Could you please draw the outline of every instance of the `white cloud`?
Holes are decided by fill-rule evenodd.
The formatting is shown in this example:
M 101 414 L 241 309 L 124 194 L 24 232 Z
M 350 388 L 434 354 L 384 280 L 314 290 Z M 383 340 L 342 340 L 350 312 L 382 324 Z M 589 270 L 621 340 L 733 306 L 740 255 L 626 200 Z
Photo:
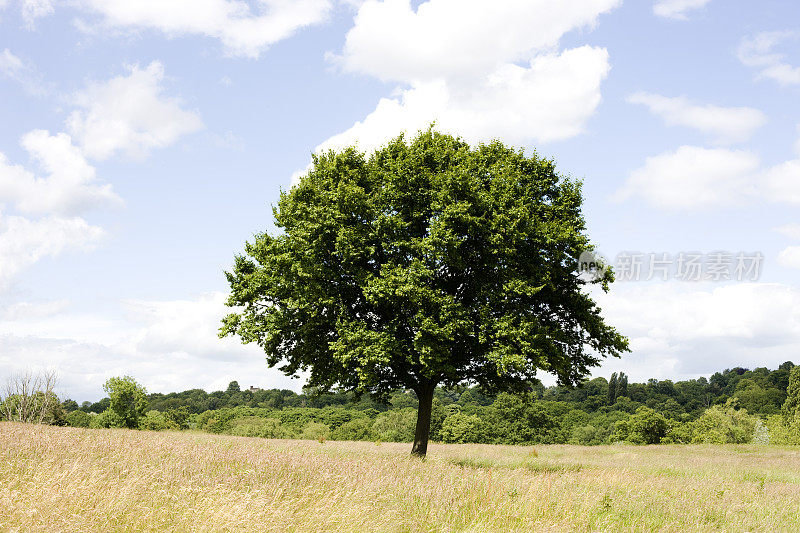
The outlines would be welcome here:
M 15 81 L 23 86 L 30 93 L 36 95 L 41 95 L 47 92 L 42 82 L 41 77 L 33 66 L 12 53 L 7 47 L 0 54 L 0 77 L 4 77 Z
M 772 31 L 759 33 L 752 37 L 744 38 L 739 46 L 737 54 L 741 62 L 747 66 L 759 69 L 757 79 L 771 79 L 782 85 L 800 85 L 800 67 L 793 66 L 785 61 L 785 54 L 775 53 L 774 48 L 783 42 L 789 40 L 796 40 L 800 34 L 793 31 Z
M 332 8 L 332 0 L 257 0 L 250 2 L 239 0 L 76 0 L 75 5 L 98 16 L 98 20 L 88 24 L 115 30 L 156 30 L 170 37 L 189 35 L 199 35 L 218 39 L 231 54 L 255 58 L 272 44 L 289 37 L 301 28 L 325 21 Z
M 773 228 L 774 231 L 791 239 L 800 240 L 800 224 L 796 223 L 790 223 L 777 227 Z
M 794 204 L 800 204 L 800 159 L 794 159 L 774 166 L 766 170 L 761 180 L 767 198 L 773 201 L 778 202 Z
M 42 17 L 50 15 L 54 12 L 54 4 L 53 0 L 21 0 L 21 7 L 22 15 L 28 28 L 31 29 L 34 27 L 36 19 Z
M 7 77 L 16 79 L 26 68 L 26 67 L 21 59 L 13 54 L 8 48 L 5 48 L 1 54 L 0 52 L 0 73 Z
M 69 136 L 63 133 L 52 135 L 44 130 L 34 130 L 24 135 L 21 140 L 21 144 L 37 162 L 48 177 L 41 178 L 19 165 L 12 165 L 4 154 L 0 153 L 0 203 L 9 203 L 15 206 L 17 210 L 25 213 L 71 215 L 79 214 L 91 208 L 121 203 L 120 199 L 111 189 L 110 185 L 96 183 L 95 169 L 87 162 L 78 148 L 73 145 Z
M 619 5 L 620 0 L 568 0 L 557 5 L 545 0 L 503 0 L 489 4 L 476 0 L 428 0 L 413 9 L 409 0 L 367 1 L 361 3 L 353 27 L 348 33 L 342 54 L 333 59 L 346 71 L 364 73 L 381 79 L 401 82 L 391 96 L 380 99 L 374 111 L 348 129 L 322 142 L 314 151 L 318 152 L 354 144 L 368 153 L 402 132 L 411 135 L 435 122 L 437 130 L 459 135 L 472 143 L 500 138 L 514 144 L 541 143 L 565 139 L 582 133 L 601 100 L 601 84 L 610 70 L 608 52 L 603 48 L 583 46 L 558 52 L 558 41 L 567 31 L 594 26 L 600 15 Z M 292 175 L 294 184 L 307 168 Z
M 180 136 L 202 129 L 202 121 L 196 113 L 184 110 L 179 99 L 163 95 L 164 68 L 160 62 L 155 61 L 143 69 L 136 66 L 129 67 L 129 75 L 112 78 L 107 82 L 90 84 L 85 90 L 74 96 L 74 103 L 82 109 L 72 112 L 67 121 L 68 128 L 87 156 L 98 159 L 106 159 L 120 151 L 134 157 L 145 155 L 150 149 L 163 147 L 173 144 Z
M 352 28 L 347 35 L 342 55 L 337 61 L 348 71 L 361 72 L 386 80 L 409 82 L 481 76 L 495 71 L 506 63 L 530 59 L 535 53 L 553 49 L 566 31 L 595 24 L 599 15 L 619 6 L 620 0 L 564 0 L 557 3 L 547 0 L 499 0 L 489 3 L 479 0 L 428 0 L 413 10 L 409 0 L 388 0 L 384 2 L 369 0 L 361 5 Z
M 237 380 L 243 385 L 299 389 L 302 380 L 291 380 L 278 371 L 267 367 L 264 352 L 254 345 L 242 345 L 237 338 L 218 339 L 217 333 L 222 317 L 231 310 L 223 305 L 227 295 L 217 292 L 183 300 L 161 301 L 129 301 L 123 303 L 124 317 L 110 319 L 109 314 L 84 314 L 64 312 L 7 323 L 0 322 L 0 375 L 25 367 L 49 367 L 60 371 L 64 393 L 78 400 L 102 398 L 101 385 L 109 376 L 131 374 L 151 391 L 171 392 L 200 387 L 209 391 L 223 389 L 231 380 Z
M 658 0 L 654 3 L 653 10 L 654 14 L 658 16 L 682 20 L 688 20 L 686 13 L 688 11 L 702 8 L 710 2 L 710 0 Z
M 0 287 L 8 283 L 11 278 L 27 267 L 46 257 L 54 257 L 72 249 L 84 250 L 93 248 L 106 233 L 101 228 L 89 225 L 84 219 L 75 218 L 47 217 L 36 221 L 18 216 L 4 216 L 0 213 Z
M 643 166 L 633 171 L 622 188 L 612 195 L 613 200 L 621 201 L 639 195 L 649 204 L 664 209 L 694 209 L 709 207 L 741 205 L 748 201 L 762 199 L 770 202 L 800 205 L 800 158 L 791 159 L 769 167 L 761 167 L 758 157 L 750 151 L 723 149 L 712 149 L 690 146 L 683 146 L 674 151 L 647 158 Z M 783 233 L 793 230 L 788 226 L 774 229 Z
M 471 142 L 486 141 L 496 138 L 519 144 L 532 140 L 544 142 L 568 138 L 581 132 L 601 100 L 600 85 L 609 69 L 607 52 L 603 49 L 585 46 L 555 54 L 540 55 L 534 58 L 526 68 L 508 63 L 468 90 L 455 90 L 442 81 L 415 84 L 394 98 L 382 98 L 372 113 L 349 129 L 327 140 L 315 150 L 320 151 L 356 144 L 363 150 L 369 151 L 382 145 L 402 131 L 411 134 L 425 128 L 435 119 L 437 130 L 456 133 Z
M 711 149 L 689 146 L 682 146 L 675 151 L 647 158 L 643 167 L 633 171 L 623 188 L 615 194 L 615 199 L 622 200 L 639 194 L 650 204 L 667 209 L 690 209 L 711 206 L 726 206 L 739 204 L 756 192 L 754 177 L 759 167 L 759 158 L 750 152 L 724 149 Z
M 604 366 L 603 375 L 620 370 L 629 374 L 634 380 L 643 381 L 651 377 L 677 379 L 705 375 L 738 365 L 749 367 L 764 366 L 774 367 L 796 356 L 800 347 L 800 288 L 780 284 L 744 283 L 717 286 L 673 282 L 658 284 L 616 284 L 608 294 L 598 292 L 596 298 L 608 321 L 631 340 L 632 353 L 623 355 L 622 360 L 610 360 Z
M 714 105 L 697 105 L 682 97 L 667 97 L 639 91 L 628 98 L 628 102 L 646 105 L 651 112 L 660 116 L 667 125 L 675 125 L 689 127 L 711 136 L 716 144 L 727 144 L 747 141 L 755 131 L 766 123 L 766 115 L 757 109 L 746 107 L 722 107 Z
M 17 321 L 43 318 L 55 315 L 64 311 L 69 305 L 68 300 L 52 300 L 54 301 L 34 302 L 20 302 L 5 306 L 5 308 L 0 308 L 0 319 L 7 321 Z
M 778 255 L 778 263 L 782 266 L 788 268 L 800 269 L 800 246 L 790 246 L 782 250 Z

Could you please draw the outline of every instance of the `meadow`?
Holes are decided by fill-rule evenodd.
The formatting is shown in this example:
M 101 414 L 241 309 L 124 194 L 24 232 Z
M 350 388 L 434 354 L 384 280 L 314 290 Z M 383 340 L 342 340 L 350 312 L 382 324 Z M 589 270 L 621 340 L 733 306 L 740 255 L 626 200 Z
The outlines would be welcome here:
M 699 530 L 746 531 L 800 531 L 800 450 L 789 448 L 740 445 L 581 446 L 554 445 L 530 447 L 474 444 L 432 444 L 426 461 L 409 457 L 409 444 L 265 439 L 187 432 L 154 432 L 118 429 L 93 430 L 1 422 L 0 427 L 0 531 L 586 531 Z

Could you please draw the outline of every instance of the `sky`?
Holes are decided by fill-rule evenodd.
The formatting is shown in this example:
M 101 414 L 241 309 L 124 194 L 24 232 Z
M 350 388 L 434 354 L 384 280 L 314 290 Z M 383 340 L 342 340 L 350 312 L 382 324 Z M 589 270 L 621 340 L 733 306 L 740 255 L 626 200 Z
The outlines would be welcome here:
M 127 373 L 153 392 L 224 389 L 228 383 L 299 390 L 304 382 L 268 368 L 259 348 L 216 337 L 228 287 L 223 273 L 253 234 L 273 230 L 271 207 L 307 170 L 313 152 L 353 145 L 368 153 L 402 132 L 413 134 L 431 123 L 474 144 L 496 140 L 555 160 L 560 173 L 583 180 L 588 234 L 619 275 L 609 294 L 595 294 L 608 322 L 630 338 L 632 351 L 595 369 L 595 377 L 623 370 L 632 380 L 693 378 L 734 366 L 773 367 L 800 356 L 800 4 L 786 0 L 492 0 L 0 0 L 0 379 L 21 370 L 58 370 L 61 395 L 79 401 L 100 399 L 105 379 Z

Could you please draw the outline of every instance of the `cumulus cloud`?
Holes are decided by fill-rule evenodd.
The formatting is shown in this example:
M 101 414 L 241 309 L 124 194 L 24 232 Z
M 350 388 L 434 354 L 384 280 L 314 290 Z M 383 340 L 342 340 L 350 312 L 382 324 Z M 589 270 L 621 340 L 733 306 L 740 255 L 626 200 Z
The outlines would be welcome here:
M 526 67 L 509 64 L 503 66 L 468 90 L 456 90 L 442 80 L 415 84 L 395 97 L 381 99 L 374 111 L 349 129 L 329 139 L 316 148 L 317 152 L 355 144 L 365 151 L 374 150 L 402 132 L 414 134 L 436 120 L 437 130 L 457 133 L 472 142 L 485 141 L 499 137 L 514 143 L 523 143 L 530 140 L 544 142 L 568 138 L 582 132 L 601 99 L 600 84 L 609 71 L 608 54 L 604 49 L 585 46 L 560 53 L 535 56 Z
M 13 205 L 17 210 L 25 213 L 42 214 L 75 215 L 92 208 L 121 203 L 120 199 L 112 190 L 110 185 L 97 183 L 94 167 L 88 163 L 79 149 L 73 145 L 70 137 L 63 133 L 52 135 L 47 130 L 34 130 L 24 135 L 21 140 L 21 144 L 38 164 L 47 177 L 41 177 L 19 165 L 12 165 L 4 154 L 0 153 L 0 203 Z
M 155 30 L 169 37 L 197 35 L 218 39 L 230 54 L 255 58 L 274 43 L 289 37 L 301 28 L 323 22 L 327 19 L 333 4 L 331 0 L 257 0 L 250 2 L 239 0 L 76 0 L 74 6 L 96 15 L 95 19 L 83 23 L 84 27 L 129 31 Z
M 610 70 L 609 55 L 604 48 L 585 46 L 559 51 L 558 44 L 562 36 L 570 30 L 592 27 L 601 15 L 620 5 L 620 0 L 568 0 L 557 5 L 545 0 L 501 0 L 490 5 L 478 0 L 428 0 L 413 8 L 409 0 L 367 1 L 361 3 L 340 55 L 331 57 L 345 72 L 356 72 L 400 83 L 391 96 L 380 99 L 375 110 L 346 130 L 326 140 L 316 147 L 315 152 L 355 145 L 368 153 L 402 132 L 411 135 L 435 122 L 438 130 L 459 135 L 473 143 L 499 138 L 517 144 L 562 140 L 582 133 L 601 100 L 601 84 Z M 306 170 L 295 172 L 292 178 L 294 184 Z
M 37 220 L 32 220 L 19 216 L 7 216 L 0 214 L 0 288 L 6 285 L 13 277 L 27 267 L 46 257 L 55 257 L 69 250 L 83 250 L 92 249 L 106 233 L 99 227 L 89 225 L 85 220 L 78 218 L 47 217 Z
M 299 389 L 303 380 L 292 380 L 278 371 L 267 367 L 263 351 L 252 345 L 243 345 L 235 338 L 219 339 L 216 334 L 222 317 L 231 310 L 224 306 L 224 293 L 209 293 L 194 298 L 166 301 L 128 301 L 123 303 L 121 317 L 74 313 L 66 311 L 9 323 L 0 322 L 0 375 L 25 367 L 50 367 L 58 370 L 62 378 L 63 393 L 79 400 L 96 400 L 103 396 L 101 385 L 108 377 L 125 374 L 133 375 L 151 391 L 169 392 L 201 387 L 209 391 L 224 389 L 229 381 L 237 380 L 244 385 Z
M 701 148 L 692 146 L 682 146 L 675 151 L 647 158 L 644 165 L 631 173 L 625 185 L 615 195 L 614 199 L 623 200 L 636 195 L 643 197 L 649 204 L 666 209 L 690 209 L 712 206 L 727 206 L 739 204 L 755 193 L 754 176 L 759 167 L 759 158 L 751 152 L 739 150 Z
M 715 144 L 727 144 L 747 141 L 755 131 L 766 123 L 766 115 L 759 110 L 747 107 L 724 107 L 713 105 L 698 105 L 682 97 L 667 97 L 650 93 L 640 92 L 629 96 L 628 101 L 632 103 L 645 105 L 653 113 L 661 117 L 667 125 L 683 126 L 695 129 L 710 136 Z
M 364 73 L 386 80 L 408 82 L 481 76 L 495 71 L 506 63 L 530 59 L 535 53 L 554 48 L 566 31 L 595 24 L 599 15 L 619 5 L 620 0 L 566 0 L 556 3 L 546 0 L 498 0 L 489 4 L 480 0 L 428 0 L 414 9 L 409 0 L 388 0 L 384 2 L 370 0 L 361 4 L 352 29 L 348 32 L 342 54 L 337 60 L 345 70 Z
M 779 53 L 774 50 L 778 45 L 784 42 L 797 40 L 800 34 L 794 31 L 769 31 L 759 33 L 754 36 L 744 38 L 740 44 L 737 54 L 740 61 L 745 65 L 758 70 L 757 79 L 770 79 L 777 82 L 781 85 L 800 85 L 800 67 L 796 67 L 787 62 L 784 54 Z
M 655 15 L 662 17 L 684 20 L 688 20 L 687 12 L 693 10 L 700 9 L 708 4 L 711 0 L 657 0 L 653 6 L 653 11 Z
M 713 149 L 691 146 L 682 146 L 675 151 L 647 158 L 643 166 L 631 172 L 625 184 L 611 196 L 613 200 L 620 201 L 636 196 L 643 198 L 648 204 L 665 209 L 692 209 L 740 205 L 753 200 L 762 199 L 770 202 L 800 205 L 800 158 L 791 159 L 769 167 L 761 167 L 758 155 L 748 151 L 717 148 Z M 776 228 L 777 231 L 792 231 L 785 228 Z
M 712 284 L 683 284 L 674 282 L 659 284 L 617 284 L 608 294 L 600 292 L 595 296 L 609 321 L 631 340 L 632 353 L 624 355 L 621 360 L 609 360 L 604 366 L 602 376 L 614 371 L 625 371 L 635 380 L 643 381 L 651 377 L 681 379 L 703 375 L 739 365 L 747 367 L 762 366 L 776 367 L 783 362 L 792 359 L 800 348 L 800 288 L 781 284 L 745 283 L 716 286 Z
M 160 62 L 154 61 L 144 69 L 132 65 L 127 76 L 119 76 L 102 83 L 94 83 L 74 96 L 73 103 L 80 108 L 72 113 L 67 120 L 68 129 L 88 157 L 104 160 L 119 152 L 135 157 L 142 157 L 151 149 L 169 146 L 182 136 L 200 130 L 203 125 L 197 113 L 184 110 L 180 99 L 163 94 L 164 67 Z

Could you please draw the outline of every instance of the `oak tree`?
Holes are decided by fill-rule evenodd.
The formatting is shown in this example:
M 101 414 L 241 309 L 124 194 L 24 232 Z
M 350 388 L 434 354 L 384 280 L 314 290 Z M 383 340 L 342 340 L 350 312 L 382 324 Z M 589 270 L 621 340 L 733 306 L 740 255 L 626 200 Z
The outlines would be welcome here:
M 219 335 L 238 335 L 244 343 L 256 343 L 266 351 L 267 363 L 290 375 L 307 372 L 309 385 L 324 388 L 338 387 L 384 397 L 396 389 L 412 389 L 420 400 L 412 454 L 426 455 L 434 388 L 475 382 L 489 391 L 522 389 L 541 371 L 554 374 L 562 384 L 578 384 L 603 356 L 617 356 L 627 349 L 627 340 L 604 322 L 599 309 L 586 290 L 594 283 L 606 290 L 613 279 L 610 269 L 588 278 L 578 274 L 578 255 L 592 249 L 581 210 L 581 183 L 557 173 L 553 161 L 506 147 L 500 141 L 472 147 L 460 139 L 428 129 L 409 141 L 401 136 L 368 156 L 353 148 L 314 156 L 312 167 L 291 190 L 282 193 L 273 213 L 278 232 L 257 234 L 226 274 L 232 290 L 227 303 L 237 309 L 225 318 Z

